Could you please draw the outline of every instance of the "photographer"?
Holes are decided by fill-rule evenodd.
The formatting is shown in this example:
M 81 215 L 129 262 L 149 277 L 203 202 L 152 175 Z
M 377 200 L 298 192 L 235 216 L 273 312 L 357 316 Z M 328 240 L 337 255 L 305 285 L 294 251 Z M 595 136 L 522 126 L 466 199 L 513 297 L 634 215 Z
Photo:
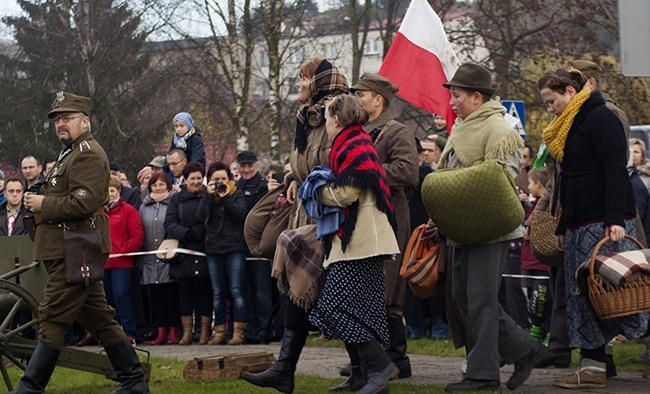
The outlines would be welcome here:
M 242 192 L 237 190 L 233 176 L 228 165 L 220 161 L 210 164 L 207 173 L 208 181 L 207 192 L 201 200 L 199 212 L 207 218 L 206 223 L 205 249 L 213 293 L 213 304 L 215 317 L 213 330 L 216 336 L 208 343 L 212 345 L 222 344 L 226 338 L 225 303 L 226 297 L 229 293 L 233 308 L 234 330 L 232 339 L 227 343 L 231 345 L 239 345 L 244 343 L 243 331 L 246 325 L 246 309 L 244 291 L 246 255 L 248 249 L 244 240 L 243 231 L 244 223 L 247 213 L 245 200 Z
M 285 175 L 284 168 L 279 165 L 275 165 L 271 164 L 266 170 L 264 174 L 267 181 L 267 188 L 269 192 L 270 192 L 280 186 L 284 181 Z

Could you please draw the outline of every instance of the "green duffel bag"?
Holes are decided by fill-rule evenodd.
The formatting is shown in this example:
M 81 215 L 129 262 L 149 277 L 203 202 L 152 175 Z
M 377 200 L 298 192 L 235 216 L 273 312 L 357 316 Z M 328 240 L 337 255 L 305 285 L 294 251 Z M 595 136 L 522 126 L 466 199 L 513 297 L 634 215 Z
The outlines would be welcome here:
M 523 223 L 524 213 L 512 176 L 508 173 L 505 163 L 495 160 L 485 160 L 470 167 L 438 170 L 426 176 L 422 188 L 422 199 L 429 215 L 444 236 L 461 245 L 469 245 L 482 244 L 510 233 Z

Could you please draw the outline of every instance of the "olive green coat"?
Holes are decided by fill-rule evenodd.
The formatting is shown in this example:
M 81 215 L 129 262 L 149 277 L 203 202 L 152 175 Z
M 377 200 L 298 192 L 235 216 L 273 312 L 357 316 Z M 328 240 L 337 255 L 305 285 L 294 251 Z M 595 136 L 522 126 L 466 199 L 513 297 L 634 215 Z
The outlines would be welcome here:
M 109 168 L 107 156 L 103 149 L 88 131 L 75 141 L 71 152 L 55 165 L 51 175 L 47 178 L 41 212 L 42 222 L 36 229 L 35 242 L 35 260 L 52 260 L 64 258 L 63 237 L 64 225 L 71 230 L 89 230 L 94 218 L 94 225 L 100 232 L 101 236 L 103 253 L 110 253 L 111 248 L 107 217 L 103 214 L 96 215 L 97 211 L 102 207 L 107 197 L 108 190 Z

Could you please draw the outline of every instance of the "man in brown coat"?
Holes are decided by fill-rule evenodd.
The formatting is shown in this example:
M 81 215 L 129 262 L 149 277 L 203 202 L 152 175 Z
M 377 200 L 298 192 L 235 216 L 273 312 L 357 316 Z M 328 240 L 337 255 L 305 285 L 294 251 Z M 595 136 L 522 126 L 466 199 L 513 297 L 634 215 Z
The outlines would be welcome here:
M 392 113 L 388 108 L 389 102 L 399 89 L 387 79 L 377 74 L 365 73 L 351 90 L 362 102 L 369 115 L 369 121 L 364 127 L 373 140 L 380 160 L 385 171 L 398 224 L 398 243 L 401 251 L 405 250 L 410 234 L 410 219 L 407 195 L 407 189 L 419 185 L 419 170 L 418 155 L 413 134 L 406 126 L 396 121 Z M 399 275 L 401 254 L 394 260 L 386 260 L 383 266 L 386 274 L 385 291 L 391 346 L 385 350 L 400 370 L 398 378 L 405 378 L 411 376 L 411 368 L 409 359 L 406 355 L 406 337 L 402 317 L 404 296 L 406 283 Z
M 53 104 L 53 108 L 47 115 L 55 127 L 58 138 L 64 144 L 64 148 L 58 156 L 56 165 L 46 179 L 41 194 L 27 193 L 24 198 L 25 207 L 36 213 L 35 259 L 42 261 L 49 275 L 44 291 L 44 297 L 39 307 L 39 330 L 38 343 L 18 388 L 11 393 L 39 393 L 43 392 L 54 370 L 64 339 L 65 332 L 76 320 L 102 343 L 121 384 L 113 393 L 150 393 L 141 365 L 135 352 L 119 325 L 114 319 L 115 311 L 107 304 L 102 281 L 77 284 L 69 284 L 66 279 L 66 265 L 64 249 L 64 231 L 98 229 L 101 237 L 101 258 L 106 262 L 111 249 L 107 218 L 103 211 L 103 204 L 107 197 L 109 173 L 107 155 L 90 133 L 90 98 L 59 91 Z

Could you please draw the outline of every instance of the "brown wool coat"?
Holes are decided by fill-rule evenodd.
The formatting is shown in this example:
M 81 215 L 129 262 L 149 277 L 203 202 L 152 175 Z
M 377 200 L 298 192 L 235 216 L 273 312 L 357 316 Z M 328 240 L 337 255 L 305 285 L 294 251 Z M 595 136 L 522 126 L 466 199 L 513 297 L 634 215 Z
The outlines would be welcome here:
M 319 165 L 329 166 L 329 154 L 331 147 L 331 143 L 325 129 L 325 122 L 323 124 L 312 129 L 308 132 L 307 145 L 303 153 L 299 153 L 293 146 L 290 157 L 291 175 L 297 183 L 298 187 L 302 185 L 311 171 L 312 168 Z M 316 224 L 306 214 L 299 199 L 295 199 L 293 206 L 293 210 L 289 224 L 289 229 L 294 229 L 309 223 Z
M 364 126 L 367 133 L 378 127 L 383 126 L 379 136 L 375 142 L 375 146 L 381 163 L 386 173 L 387 182 L 391 192 L 391 199 L 394 206 L 398 229 L 397 237 L 400 251 L 404 251 L 410 237 L 410 217 L 407 196 L 407 190 L 418 185 L 419 181 L 419 169 L 418 156 L 413 133 L 404 125 L 398 122 L 394 122 L 387 126 L 385 125 L 395 117 L 387 107 L 378 117 Z M 406 282 L 398 275 L 402 257 L 400 253 L 395 260 L 385 260 L 384 267 L 386 275 L 386 289 L 385 293 L 387 305 L 393 305 L 402 306 Z

